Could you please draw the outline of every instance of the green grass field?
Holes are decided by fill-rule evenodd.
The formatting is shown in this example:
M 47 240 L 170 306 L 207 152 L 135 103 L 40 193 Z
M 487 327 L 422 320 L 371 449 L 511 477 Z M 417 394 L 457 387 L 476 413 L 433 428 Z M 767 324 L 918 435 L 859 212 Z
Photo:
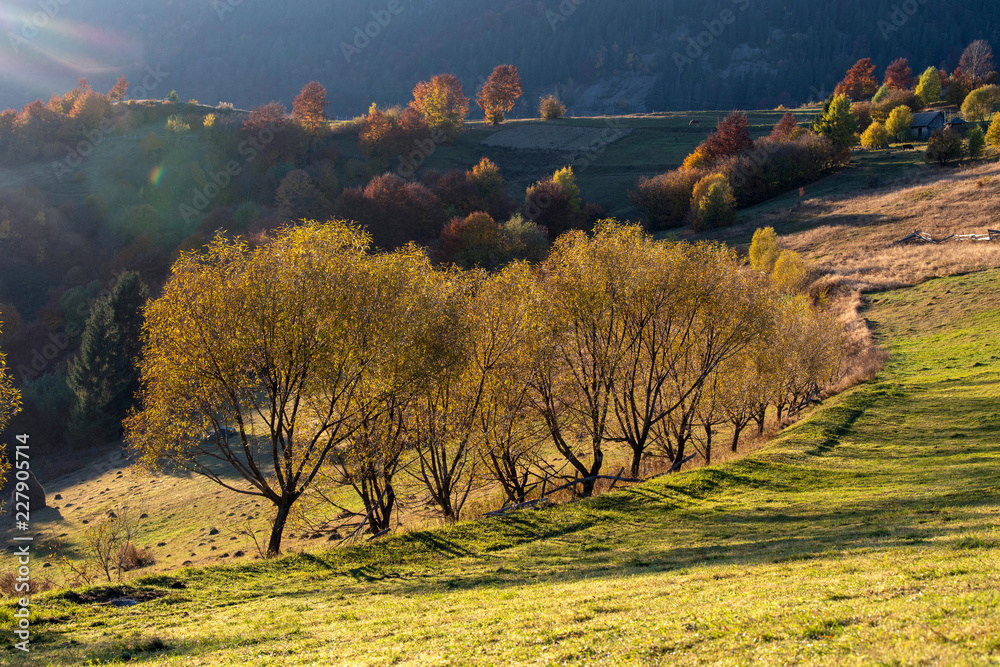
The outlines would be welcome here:
M 35 600 L 37 641 L 28 664 L 318 665 L 795 664 L 996 664 L 1000 659 L 1000 389 L 1000 270 L 926 282 L 912 289 L 872 295 L 868 318 L 893 357 L 879 380 L 842 394 L 784 433 L 773 445 L 740 461 L 660 480 L 591 500 L 513 516 L 395 537 L 367 547 L 294 555 L 268 562 L 185 570 L 112 587 L 48 593 Z M 106 604 L 121 595 L 140 602 L 128 608 Z M 16 664 L 5 633 L 0 660 Z

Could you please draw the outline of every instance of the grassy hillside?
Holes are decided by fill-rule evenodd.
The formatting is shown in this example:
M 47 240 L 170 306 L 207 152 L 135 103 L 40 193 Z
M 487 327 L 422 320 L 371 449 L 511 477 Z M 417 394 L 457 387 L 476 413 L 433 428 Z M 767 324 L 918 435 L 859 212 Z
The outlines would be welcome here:
M 37 600 L 39 640 L 36 663 L 59 665 L 143 660 L 143 664 L 517 664 L 993 664 L 1000 655 L 1000 395 L 1000 344 L 994 335 L 1000 325 L 1000 270 L 927 282 L 917 288 L 874 295 L 868 317 L 894 355 L 881 381 L 849 391 L 788 431 L 775 445 L 738 462 L 658 481 L 577 504 L 390 539 L 367 548 L 291 556 L 271 562 L 193 570 L 138 580 L 126 586 L 47 594 Z M 105 602 L 124 595 L 140 604 L 119 608 Z

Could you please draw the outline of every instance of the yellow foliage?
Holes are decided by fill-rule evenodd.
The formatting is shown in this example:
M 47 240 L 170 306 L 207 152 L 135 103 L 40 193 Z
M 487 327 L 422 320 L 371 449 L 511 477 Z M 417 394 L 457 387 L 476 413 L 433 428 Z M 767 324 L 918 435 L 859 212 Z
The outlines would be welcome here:
M 756 271 L 771 274 L 780 252 L 777 241 L 777 235 L 772 227 L 755 230 L 749 250 L 750 265 Z

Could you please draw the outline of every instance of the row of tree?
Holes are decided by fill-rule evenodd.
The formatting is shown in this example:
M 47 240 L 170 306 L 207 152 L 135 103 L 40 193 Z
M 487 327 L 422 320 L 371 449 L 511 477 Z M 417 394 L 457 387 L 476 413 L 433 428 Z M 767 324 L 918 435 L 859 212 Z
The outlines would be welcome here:
M 445 519 L 458 520 L 469 495 L 488 478 L 513 501 L 523 500 L 546 448 L 555 448 L 579 477 L 599 475 L 610 447 L 630 452 L 634 475 L 653 451 L 679 464 L 694 445 L 710 460 L 713 433 L 727 424 L 735 450 L 742 430 L 755 419 L 761 429 L 769 405 L 780 414 L 808 403 L 839 372 L 840 327 L 793 292 L 805 273 L 800 261 L 778 252 L 773 236 L 756 243 L 754 268 L 743 265 L 732 250 L 716 245 L 657 242 L 636 227 L 605 221 L 589 236 L 577 231 L 562 235 L 540 266 L 517 262 L 496 273 L 434 268 L 425 253 L 412 246 L 390 253 L 371 253 L 369 235 L 346 222 L 310 223 L 282 231 L 256 246 L 218 236 L 205 254 L 182 254 L 162 295 L 146 309 L 141 410 L 127 420 L 127 439 L 149 467 L 174 465 L 199 473 L 234 491 L 264 497 L 277 509 L 267 551 L 277 554 L 288 513 L 319 476 L 331 475 L 357 492 L 373 532 L 386 529 L 397 501 L 398 474 L 418 478 Z M 583 496 L 593 492 L 592 480 L 582 487 Z M 766 277 L 780 266 L 781 280 Z

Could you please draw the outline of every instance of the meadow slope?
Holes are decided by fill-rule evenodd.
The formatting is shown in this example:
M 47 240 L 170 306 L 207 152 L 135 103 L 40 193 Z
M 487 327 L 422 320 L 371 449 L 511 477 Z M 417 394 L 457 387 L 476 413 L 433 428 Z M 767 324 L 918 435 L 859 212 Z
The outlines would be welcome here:
M 1000 658 L 1000 440 L 1000 270 L 929 281 L 915 288 L 873 295 L 867 316 L 893 357 L 879 380 L 844 393 L 786 432 L 770 447 L 739 461 L 656 481 L 588 501 L 516 516 L 403 535 L 367 547 L 289 556 L 275 561 L 179 571 L 114 587 L 47 593 L 36 600 L 38 641 L 29 664 L 271 665 L 638 664 L 995 664 Z M 125 608 L 108 603 L 121 596 L 140 602 Z M 12 660 L 6 635 L 1 659 Z

